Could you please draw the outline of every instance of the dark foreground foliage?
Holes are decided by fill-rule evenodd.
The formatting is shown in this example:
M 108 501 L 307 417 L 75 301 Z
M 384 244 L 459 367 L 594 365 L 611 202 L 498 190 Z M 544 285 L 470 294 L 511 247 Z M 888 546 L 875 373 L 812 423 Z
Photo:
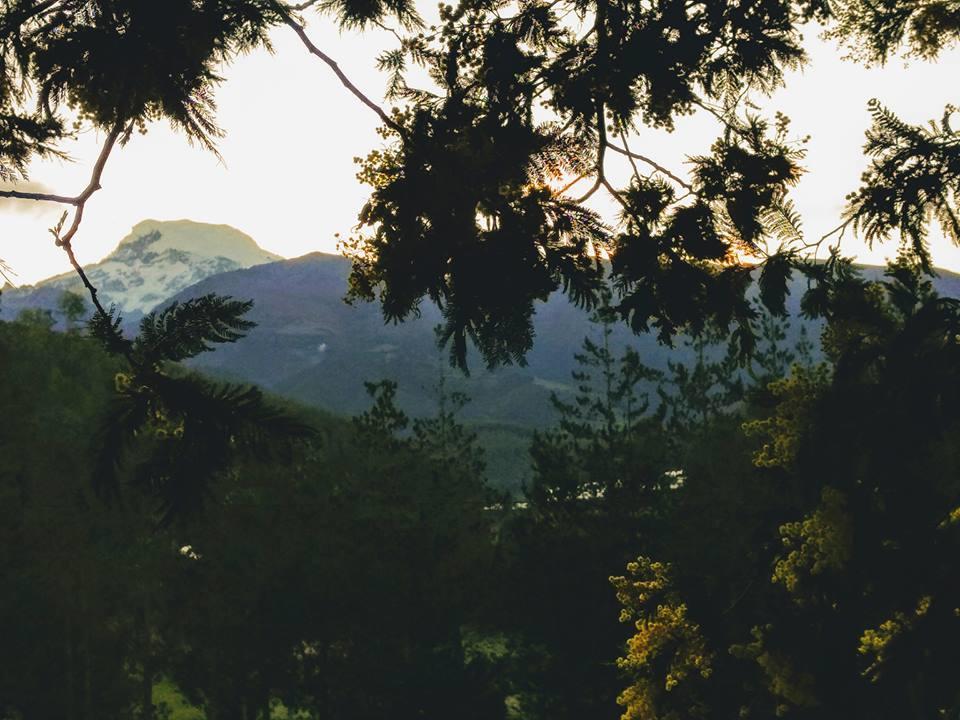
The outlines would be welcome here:
M 533 480 L 522 499 L 499 496 L 484 486 L 484 459 L 454 416 L 463 399 L 440 394 L 437 415 L 412 422 L 395 407 L 393 383 L 370 384 L 371 410 L 349 421 L 283 408 L 314 430 L 309 436 L 272 436 L 267 455 L 230 444 L 227 463 L 202 469 L 203 504 L 165 524 L 156 486 L 142 481 L 144 460 L 154 477 L 172 477 L 182 458 L 155 449 L 178 434 L 164 422 L 129 436 L 109 506 L 95 492 L 104 419 L 115 413 L 117 375 L 129 375 L 128 360 L 108 355 L 79 331 L 57 334 L 32 314 L 0 326 L 2 425 L 0 581 L 0 718 L 159 718 L 152 696 L 157 682 L 171 683 L 210 718 L 269 718 L 280 706 L 317 718 L 544 718 L 623 717 L 635 719 L 760 717 L 817 718 L 951 717 L 960 709 L 955 680 L 957 658 L 958 424 L 958 303 L 935 296 L 916 262 L 904 259 L 892 266 L 884 283 L 865 283 L 847 268 L 835 277 L 823 345 L 829 363 L 814 365 L 807 347 L 783 347 L 783 322 L 769 316 L 753 366 L 738 372 L 721 345 L 696 340 L 697 362 L 654 374 L 631 351 L 615 357 L 607 344 L 610 314 L 600 313 L 599 334 L 583 346 L 576 397 L 557 400 L 560 423 L 537 434 L 531 449 Z M 161 376 L 180 383 L 208 383 L 167 369 Z M 661 388 L 654 398 L 641 392 L 652 378 Z

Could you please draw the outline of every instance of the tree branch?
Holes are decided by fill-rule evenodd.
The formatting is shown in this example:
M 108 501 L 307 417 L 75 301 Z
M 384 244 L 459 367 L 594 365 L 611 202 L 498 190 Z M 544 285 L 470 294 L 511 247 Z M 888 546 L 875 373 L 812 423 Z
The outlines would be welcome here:
M 112 150 L 123 131 L 124 124 L 119 120 L 110 131 L 92 170 L 90 180 L 87 186 L 76 198 L 72 199 L 70 203 L 76 206 L 74 219 L 69 229 L 65 235 L 61 236 L 55 231 L 56 244 L 65 248 L 69 256 L 70 252 L 69 246 L 78 229 L 83 216 L 85 205 L 91 196 L 101 188 L 100 181 L 107 161 Z
M 668 177 L 685 189 L 692 192 L 693 188 L 691 184 L 678 176 L 649 157 L 612 144 L 609 141 L 605 144 L 608 148 L 629 158 L 641 161 L 650 166 L 662 174 Z
M 407 137 L 403 127 L 389 117 L 383 109 L 371 100 L 351 82 L 333 59 L 317 47 L 308 37 L 303 26 L 291 17 L 287 17 L 284 22 L 291 27 L 301 40 L 311 54 L 315 55 L 330 67 L 344 86 L 365 105 L 375 112 L 384 124 L 399 134 L 403 138 Z
M 586 193 L 574 201 L 578 204 L 581 204 L 590 198 L 596 191 L 601 185 L 603 181 L 603 176 L 601 172 L 598 176 L 596 181 Z M 577 180 L 583 179 L 583 176 Z
M 13 190 L 0 190 L 0 198 L 20 199 L 38 201 L 46 201 L 64 204 L 74 205 L 75 206 L 79 204 L 80 200 L 79 196 L 73 197 L 44 193 L 24 192 Z
M 624 209 L 624 211 L 641 226 L 642 222 L 619 191 L 606 179 L 604 164 L 605 152 L 608 147 L 612 147 L 609 143 L 605 123 L 605 107 L 602 100 L 598 100 L 596 109 L 598 129 L 597 167 L 597 178 L 596 183 L 586 197 L 590 195 L 601 186 L 605 188 Z
M 2 26 L 0 26 L 0 36 L 6 37 L 16 28 L 21 26 L 33 18 L 43 14 L 52 9 L 62 1 L 60 0 L 46 0 L 29 9 L 21 11 L 20 13 L 13 13 L 7 18 L 7 22 Z
M 815 241 L 801 243 L 798 250 L 805 252 L 813 251 L 814 258 L 816 258 L 822 245 L 829 239 L 835 235 L 837 236 L 837 243 L 832 246 L 828 245 L 828 248 L 833 247 L 838 249 L 843 238 L 847 228 L 852 222 L 852 218 L 848 218 L 839 225 L 825 234 Z
M 125 124 L 121 121 L 117 121 L 109 133 L 91 172 L 90 181 L 84 190 L 74 198 L 65 198 L 66 203 L 76 206 L 72 223 L 66 233 L 61 235 L 60 230 L 67 216 L 66 210 L 57 226 L 49 231 L 53 234 L 57 246 L 64 249 L 72 266 L 89 292 L 92 301 L 98 312 L 107 317 L 107 312 L 99 301 L 97 288 L 92 284 L 75 256 L 72 246 L 72 240 L 78 231 L 83 215 L 86 203 L 94 193 L 101 189 L 101 178 L 107 161 L 117 141 L 123 133 Z M 61 196 L 48 196 L 27 193 L 19 195 L 36 195 L 40 197 L 29 197 L 26 199 L 53 200 Z
M 558 195 L 562 195 L 565 193 L 575 185 L 587 177 L 587 174 L 581 174 L 569 182 L 554 194 Z
M 714 107 L 697 97 L 694 97 L 692 102 L 714 116 L 726 129 L 739 135 L 746 140 L 751 140 L 750 136 L 743 128 L 738 125 L 735 120 L 730 120 Z M 725 112 L 733 112 L 728 107 Z

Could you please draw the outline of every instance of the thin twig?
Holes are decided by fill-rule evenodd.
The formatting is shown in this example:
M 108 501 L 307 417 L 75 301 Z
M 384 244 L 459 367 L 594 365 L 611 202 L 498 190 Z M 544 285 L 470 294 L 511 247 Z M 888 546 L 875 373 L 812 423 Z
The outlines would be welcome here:
M 621 193 L 615 189 L 609 181 L 604 177 L 600 177 L 599 182 L 624 209 L 626 213 L 632 217 L 639 225 L 644 225 L 641 220 L 623 197 Z
M 837 244 L 833 247 L 838 247 L 843 238 L 847 228 L 852 222 L 853 218 L 848 218 L 839 225 L 825 234 L 821 236 L 818 240 L 810 242 L 805 242 L 800 245 L 799 250 L 808 252 L 812 249 L 814 259 L 816 259 L 823 244 L 825 242 L 834 235 L 838 235 Z
M 606 147 L 629 158 L 641 161 L 652 167 L 659 172 L 665 175 L 688 191 L 693 192 L 693 186 L 688 182 L 678 176 L 652 159 L 639 153 L 633 152 L 628 149 L 618 147 L 608 141 Z
M 6 283 L 13 284 L 10 278 L 11 275 L 17 275 L 8 264 L 0 258 L 0 276 Z
M 392 34 L 401 44 L 404 42 L 404 38 L 393 28 L 392 28 L 378 20 L 374 20 L 373 23 L 374 24 L 381 29 Z
M 107 137 L 91 173 L 91 178 L 86 188 L 75 198 L 76 202 L 70 203 L 77 206 L 72 224 L 64 236 L 56 235 L 57 245 L 62 246 L 69 251 L 70 244 L 79 227 L 82 220 L 85 204 L 94 193 L 101 189 L 100 181 L 107 161 L 117 140 L 123 132 L 124 122 L 118 121 L 111 130 Z
M 288 7 L 291 11 L 298 12 L 305 10 L 318 3 L 320 0 L 306 0 L 306 1 L 297 5 L 289 6 Z
M 374 111 L 385 125 L 399 134 L 402 138 L 406 138 L 406 132 L 402 126 L 389 117 L 383 109 L 371 100 L 351 82 L 333 59 L 321 50 L 309 39 L 303 26 L 291 17 L 287 17 L 284 22 L 291 27 L 301 40 L 311 54 L 315 55 L 330 67 L 344 86 L 364 104 Z
M 693 103 L 710 113 L 718 120 L 729 130 L 736 133 L 748 141 L 752 139 L 748 132 L 734 122 L 727 118 L 715 108 L 701 99 L 694 97 Z M 728 108 L 726 112 L 731 112 Z
M 5 198 L 20 199 L 38 201 L 46 201 L 77 206 L 80 202 L 80 196 L 72 197 L 53 194 L 28 192 L 24 192 L 13 190 L 0 190 L 0 198 Z
M 581 174 L 569 182 L 562 188 L 556 192 L 556 195 L 562 195 L 575 185 L 587 177 L 587 174 Z
M 620 126 L 621 136 L 624 147 L 627 153 L 627 157 L 637 181 L 640 182 L 642 178 L 637 166 L 632 152 L 629 147 L 628 143 L 626 130 L 621 122 Z
M 602 183 L 603 179 L 602 174 L 598 174 L 598 176 L 595 182 L 587 192 L 583 195 L 575 200 L 576 204 L 581 204 L 587 200 L 598 190 Z M 579 179 L 583 179 L 582 177 Z

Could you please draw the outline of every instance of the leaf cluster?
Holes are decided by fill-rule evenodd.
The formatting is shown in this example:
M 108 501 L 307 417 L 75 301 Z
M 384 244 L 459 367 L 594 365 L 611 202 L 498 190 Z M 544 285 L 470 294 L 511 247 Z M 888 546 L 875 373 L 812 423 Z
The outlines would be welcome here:
M 98 492 L 107 497 L 117 496 L 120 469 L 131 463 L 130 481 L 143 487 L 159 501 L 160 522 L 166 524 L 201 510 L 212 478 L 229 470 L 238 457 L 260 453 L 272 446 L 282 445 L 281 440 L 312 435 L 311 427 L 268 402 L 258 388 L 214 383 L 202 378 L 176 372 L 176 363 L 214 349 L 215 344 L 234 343 L 256 324 L 244 318 L 253 303 L 210 294 L 152 312 L 141 320 L 138 335 L 130 341 L 121 334 L 122 317 L 113 309 L 107 313 L 96 313 L 90 322 L 90 332 L 111 353 L 126 358 L 131 372 L 117 374 L 117 397 L 100 433 L 96 478 Z
M 927 271 L 932 270 L 928 239 L 931 220 L 936 220 L 947 238 L 960 245 L 960 215 L 957 205 L 960 194 L 960 134 L 951 126 L 951 118 L 955 111 L 954 106 L 947 106 L 941 119 L 926 126 L 916 126 L 905 123 L 875 99 L 868 104 L 874 122 L 868 132 L 864 151 L 872 159 L 869 169 L 863 174 L 861 189 L 849 196 L 846 216 L 871 245 L 896 233 L 902 243 L 908 245 Z
M 609 257 L 622 300 L 621 313 L 638 332 L 655 326 L 666 342 L 680 330 L 736 322 L 750 347 L 750 310 L 744 300 L 748 280 L 738 258 L 777 234 L 766 228 L 769 212 L 789 207 L 785 192 L 799 179 L 802 151 L 785 137 L 786 121 L 778 117 L 776 133 L 760 117 L 737 117 L 737 98 L 777 87 L 785 70 L 803 61 L 798 24 L 812 16 L 826 17 L 826 4 L 788 2 L 687 4 L 664 0 L 652 3 L 495 3 L 467 1 L 441 7 L 441 25 L 401 39 L 400 47 L 381 55 L 380 66 L 391 73 L 389 94 L 407 106 L 394 117 L 401 124 L 388 151 L 376 151 L 363 160 L 360 177 L 371 185 L 372 194 L 360 217 L 360 232 L 346 247 L 354 262 L 352 297 L 380 300 L 387 320 L 401 320 L 427 298 L 444 309 L 453 362 L 463 367 L 470 339 L 490 365 L 522 361 L 532 341 L 530 319 L 535 301 L 561 288 L 578 304 L 592 308 L 600 290 L 600 257 Z M 693 181 L 683 197 L 677 191 L 678 178 L 660 170 L 650 179 L 637 174 L 626 188 L 614 188 L 605 175 L 604 159 L 611 143 L 642 124 L 672 127 L 673 119 L 709 102 L 723 102 L 724 134 L 708 156 L 694 159 Z M 622 207 L 621 228 L 607 229 L 583 203 L 598 188 L 612 193 Z M 409 88 L 404 76 L 412 63 L 427 68 L 437 91 Z M 571 177 L 594 181 L 586 197 L 574 200 L 554 188 Z
M 0 163 L 22 175 L 25 161 L 31 153 L 51 154 L 55 142 L 67 134 L 63 110 L 69 107 L 79 120 L 106 129 L 137 126 L 144 131 L 148 122 L 166 119 L 204 147 L 213 151 L 222 132 L 216 123 L 213 89 L 220 81 L 219 65 L 257 46 L 269 46 L 267 31 L 287 15 L 282 4 L 272 0 L 171 0 L 161 3 L 138 0 L 5 0 L 0 6 L 0 157 Z

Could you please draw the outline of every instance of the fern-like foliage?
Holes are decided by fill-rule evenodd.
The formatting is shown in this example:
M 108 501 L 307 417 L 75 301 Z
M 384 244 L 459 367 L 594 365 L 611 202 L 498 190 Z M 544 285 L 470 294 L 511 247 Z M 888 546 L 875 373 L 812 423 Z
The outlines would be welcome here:
M 876 100 L 870 100 L 869 107 L 874 122 L 866 135 L 865 153 L 873 159 L 869 168 L 864 174 L 862 187 L 850 196 L 846 216 L 870 244 L 887 239 L 898 232 L 900 241 L 911 248 L 925 270 L 930 271 L 931 263 L 928 244 L 929 226 L 936 219 L 946 236 L 956 244 L 960 244 L 960 134 L 951 127 L 950 119 L 956 108 L 948 105 L 940 122 L 932 122 L 927 126 L 915 126 L 904 122 Z
M 132 346 L 131 341 L 124 337 L 121 327 L 123 317 L 115 305 L 111 305 L 105 312 L 95 312 L 88 322 L 88 328 L 90 335 L 101 343 L 110 355 L 128 355 Z
M 803 242 L 803 236 L 802 220 L 791 198 L 784 197 L 776 200 L 760 214 L 760 222 L 766 235 L 783 246 L 792 246 Z
M 242 317 L 252 308 L 252 301 L 243 301 L 211 293 L 182 303 L 174 302 L 159 312 L 153 312 L 144 317 L 140 324 L 140 332 L 132 346 L 137 362 L 145 366 L 154 366 L 166 361 L 177 362 L 214 349 L 212 344 L 232 343 L 244 337 L 256 324 Z
M 880 64 L 896 53 L 903 51 L 908 55 L 929 59 L 937 57 L 941 51 L 960 40 L 960 0 L 832 0 L 830 10 L 835 22 L 828 32 L 828 36 L 838 39 L 849 48 L 852 56 L 870 63 Z
M 247 454 L 261 454 L 288 445 L 291 440 L 312 435 L 312 428 L 265 400 L 256 387 L 214 383 L 197 376 L 178 374 L 175 363 L 213 349 L 216 344 L 237 342 L 256 324 L 244 318 L 253 302 L 210 294 L 180 303 L 176 302 L 143 318 L 136 338 L 126 339 L 121 331 L 122 318 L 116 308 L 94 314 L 89 325 L 91 335 L 101 341 L 109 353 L 122 356 L 129 362 L 130 372 L 116 375 L 117 397 L 100 430 L 96 451 L 95 489 L 105 499 L 118 498 L 122 477 L 157 499 L 160 524 L 167 524 L 199 512 L 210 493 L 211 484 Z

